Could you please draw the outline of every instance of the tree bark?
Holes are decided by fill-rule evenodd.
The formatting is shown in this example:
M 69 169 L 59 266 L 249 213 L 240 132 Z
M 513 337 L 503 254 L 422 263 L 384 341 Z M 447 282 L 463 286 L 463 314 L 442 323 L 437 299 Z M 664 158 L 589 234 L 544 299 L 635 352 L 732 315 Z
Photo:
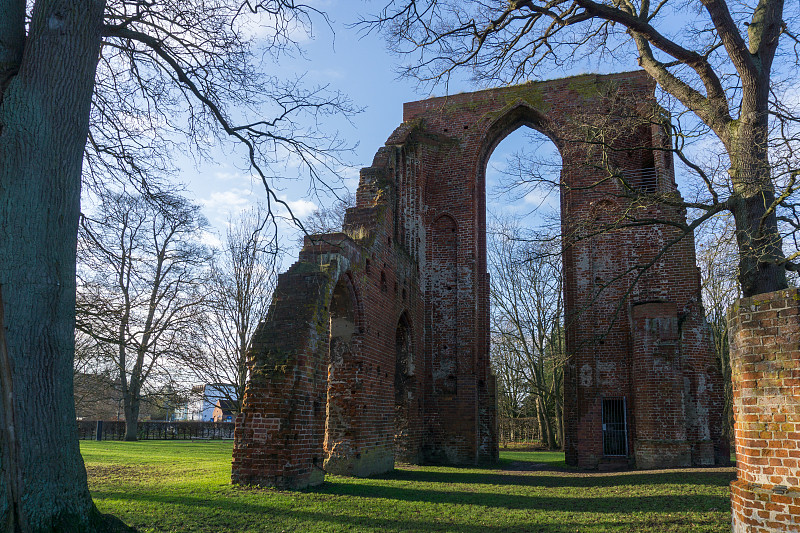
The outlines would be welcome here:
M 537 408 L 537 413 L 542 429 L 542 443 L 546 446 L 548 450 L 552 450 L 556 448 L 552 428 L 552 424 L 548 416 L 547 407 L 540 393 L 536 401 Z
M 736 226 L 736 235 L 739 252 L 739 279 L 744 297 L 781 290 L 788 287 L 783 260 L 782 239 L 778 229 L 776 211 L 772 208 L 775 197 L 767 148 L 768 126 L 767 122 L 766 99 L 765 94 L 759 111 L 742 112 L 742 117 L 735 126 L 730 149 L 731 161 L 730 173 L 734 192 L 732 209 Z M 757 106 L 747 106 L 751 109 Z
M 138 420 L 140 408 L 139 394 L 137 390 L 135 397 L 132 392 L 124 396 L 125 429 L 126 429 L 124 440 L 127 441 L 138 441 Z
M 547 446 L 547 437 L 544 416 L 541 407 L 541 403 L 540 398 L 537 397 L 534 404 L 537 418 L 537 422 L 539 430 L 539 440 L 542 446 Z
M 564 437 L 563 414 L 563 408 L 559 401 L 556 405 L 556 420 L 558 439 L 558 447 L 562 449 L 564 448 Z
M 6 483 L 0 484 L 0 526 L 6 531 L 97 531 L 102 523 L 88 492 L 86 473 L 78 444 L 73 397 L 76 238 L 79 212 L 82 155 L 88 131 L 89 113 L 100 42 L 104 5 L 102 1 L 40 0 L 35 4 L 18 70 L 1 86 L 0 109 L 0 282 L 2 286 L 8 359 L 12 371 L 13 405 L 10 415 L 17 421 L 18 453 L 15 458 L 5 439 L 0 446 L 0 466 L 4 473 L 16 468 L 20 481 L 19 494 L 13 498 Z M 16 520 L 12 511 L 16 505 L 22 518 Z

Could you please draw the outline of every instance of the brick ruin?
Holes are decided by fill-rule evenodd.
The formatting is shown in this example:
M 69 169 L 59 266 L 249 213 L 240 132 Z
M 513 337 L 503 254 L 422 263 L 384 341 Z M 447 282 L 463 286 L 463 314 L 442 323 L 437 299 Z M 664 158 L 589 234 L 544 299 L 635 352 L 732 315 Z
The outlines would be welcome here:
M 737 479 L 731 483 L 733 533 L 800 532 L 800 294 L 796 288 L 742 299 L 729 312 L 730 353 L 733 383 Z
M 356 206 L 347 210 L 341 233 L 307 236 L 298 261 L 280 277 L 271 308 L 251 340 L 251 377 L 236 426 L 232 481 L 296 489 L 321 483 L 325 472 L 363 476 L 390 471 L 396 462 L 475 465 L 498 458 L 495 385 L 489 359 L 489 280 L 486 263 L 485 174 L 488 159 L 499 142 L 522 125 L 537 129 L 554 141 L 563 159 L 561 197 L 567 348 L 571 356 L 565 370 L 565 449 L 568 463 L 592 469 L 621 464 L 649 468 L 727 463 L 728 446 L 722 437 L 722 384 L 699 299 L 700 282 L 691 234 L 683 237 L 672 223 L 685 224 L 686 213 L 678 208 L 632 201 L 631 190 L 678 197 L 668 146 L 653 95 L 654 85 L 641 71 L 608 75 L 587 75 L 405 103 L 403 121 L 360 175 Z M 624 225 L 632 217 L 665 220 L 666 224 Z M 621 178 L 607 179 L 609 167 Z

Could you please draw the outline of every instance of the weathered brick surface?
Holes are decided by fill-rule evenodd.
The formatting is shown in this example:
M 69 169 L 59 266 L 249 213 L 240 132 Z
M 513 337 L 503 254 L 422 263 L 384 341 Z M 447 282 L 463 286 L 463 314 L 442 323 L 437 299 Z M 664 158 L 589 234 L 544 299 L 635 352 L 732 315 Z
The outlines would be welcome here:
M 731 485 L 733 530 L 737 533 L 786 532 L 800 532 L 800 294 L 796 288 L 739 300 L 729 313 L 730 340 L 737 463 L 737 479 Z
M 652 83 L 640 72 L 600 76 L 582 76 L 405 103 L 404 120 L 360 176 L 356 207 L 348 210 L 341 233 L 307 238 L 298 263 L 280 279 L 273 308 L 251 343 L 252 368 L 271 368 L 264 376 L 254 371 L 237 425 L 233 481 L 295 487 L 320 482 L 319 467 L 342 474 L 365 475 L 390 470 L 396 457 L 411 462 L 473 464 L 497 459 L 495 380 L 489 364 L 489 279 L 486 262 L 485 173 L 489 155 L 504 137 L 522 125 L 539 129 L 555 141 L 563 159 L 562 219 L 568 361 L 565 377 L 565 437 L 568 462 L 586 467 L 633 462 L 650 467 L 712 463 L 725 455 L 721 434 L 721 384 L 699 302 L 699 281 L 691 235 L 682 238 L 671 225 L 629 226 L 624 222 L 639 217 L 684 223 L 685 212 L 660 205 L 634 205 L 625 194 L 625 180 L 610 179 L 600 165 L 599 139 L 611 146 L 609 163 L 631 177 L 627 184 L 661 194 L 677 195 L 669 156 L 651 149 L 667 142 L 660 127 L 645 120 L 656 111 Z M 601 404 L 609 395 L 626 399 L 629 453 L 621 458 L 603 456 Z M 274 353 L 286 354 L 279 372 L 274 370 Z

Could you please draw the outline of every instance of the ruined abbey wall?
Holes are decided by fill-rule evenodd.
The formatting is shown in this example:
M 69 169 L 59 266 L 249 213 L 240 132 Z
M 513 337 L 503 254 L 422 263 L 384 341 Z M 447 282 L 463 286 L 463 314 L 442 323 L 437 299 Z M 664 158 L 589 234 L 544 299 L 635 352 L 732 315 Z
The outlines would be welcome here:
M 800 294 L 796 288 L 742 299 L 729 311 L 730 353 L 733 383 L 737 479 L 731 483 L 733 533 L 756 533 L 782 531 L 800 531 Z
M 590 75 L 436 98 L 404 104 L 404 121 L 377 153 L 371 167 L 362 169 L 356 207 L 349 209 L 341 233 L 307 237 L 298 262 L 280 277 L 273 305 L 251 342 L 252 376 L 237 423 L 232 478 L 236 482 L 299 488 L 321 482 L 324 471 L 363 476 L 392 469 L 395 459 L 413 463 L 474 464 L 497 459 L 495 382 L 489 359 L 489 277 L 486 264 L 485 174 L 488 157 L 504 137 L 521 126 L 533 127 L 552 138 L 562 156 L 561 206 L 568 361 L 565 372 L 565 438 L 568 463 L 593 468 L 621 464 L 649 467 L 713 464 L 728 460 L 722 437 L 722 387 L 702 313 L 692 235 L 680 232 L 686 213 L 664 201 L 678 197 L 660 111 L 653 100 L 653 85 L 642 72 L 602 76 Z M 623 440 L 609 448 L 607 440 L 612 425 Z M 612 404 L 616 419 L 608 419 Z

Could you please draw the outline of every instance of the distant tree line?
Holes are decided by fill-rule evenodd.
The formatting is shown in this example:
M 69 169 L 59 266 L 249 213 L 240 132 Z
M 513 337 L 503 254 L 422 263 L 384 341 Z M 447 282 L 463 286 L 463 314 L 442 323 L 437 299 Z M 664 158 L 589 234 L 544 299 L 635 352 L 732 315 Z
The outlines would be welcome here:
M 76 402 L 79 412 L 93 404 L 96 411 L 103 402 L 114 403 L 126 422 L 126 440 L 135 440 L 144 405 L 149 415 L 170 417 L 188 397 L 187 385 L 192 382 L 230 384 L 226 399 L 239 409 L 247 377 L 246 351 L 249 338 L 269 303 L 278 265 L 278 249 L 275 239 L 267 237 L 265 212 L 257 207 L 230 220 L 224 242 L 218 248 L 210 245 L 208 225 L 198 207 L 174 192 L 134 194 L 123 191 L 107 191 L 98 199 L 96 207 L 82 216 L 79 233 L 76 317 Z M 97 386 L 92 396 L 82 384 L 93 380 Z

